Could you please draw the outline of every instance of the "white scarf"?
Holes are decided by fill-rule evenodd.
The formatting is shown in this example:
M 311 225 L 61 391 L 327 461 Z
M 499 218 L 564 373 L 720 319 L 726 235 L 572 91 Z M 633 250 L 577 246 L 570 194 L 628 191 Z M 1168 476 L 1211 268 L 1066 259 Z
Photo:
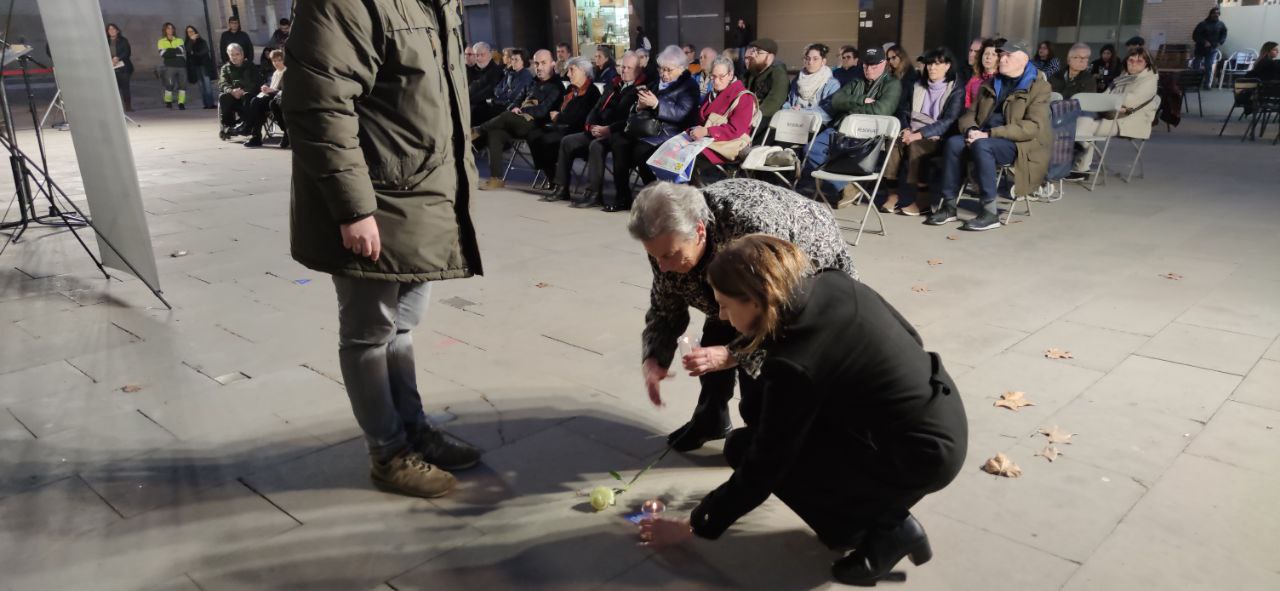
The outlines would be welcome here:
M 816 106 L 818 99 L 818 93 L 832 77 L 832 70 L 824 65 L 817 72 L 810 74 L 802 70 L 796 80 L 798 99 L 795 103 L 804 108 Z

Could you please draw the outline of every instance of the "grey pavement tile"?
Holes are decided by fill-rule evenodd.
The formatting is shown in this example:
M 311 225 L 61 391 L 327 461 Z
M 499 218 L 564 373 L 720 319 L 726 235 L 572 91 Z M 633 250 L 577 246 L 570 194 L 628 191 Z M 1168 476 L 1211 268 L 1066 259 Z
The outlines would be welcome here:
M 1177 323 L 1172 323 L 1137 350 L 1137 354 L 1150 357 L 1243 376 L 1252 368 L 1267 346 L 1268 341 L 1260 337 Z
M 1187 450 L 1187 453 L 1212 459 L 1235 466 L 1268 473 L 1273 476 L 1280 476 L 1280 464 L 1277 460 L 1277 453 L 1280 449 L 1280 411 L 1260 408 L 1229 401 L 1221 408 Z
M 1051 415 L 1068 404 L 1103 375 L 1099 372 L 1027 354 L 1006 352 L 982 363 L 956 381 L 966 408 L 972 440 L 987 435 L 1022 437 L 1032 432 Z M 1023 391 L 1034 406 L 1025 406 L 1016 411 L 993 405 L 1007 391 Z
M 109 391 L 116 388 L 100 386 L 96 388 L 80 388 L 41 396 L 12 404 L 8 408 L 9 412 L 26 426 L 37 437 L 45 437 L 97 421 L 104 417 L 123 413 L 134 412 L 134 408 Z
M 22 563 L 43 554 L 55 551 L 58 546 L 69 541 L 86 532 L 121 521 L 122 517 L 101 499 L 79 477 L 71 476 L 0 500 L 0 566 L 0 570 L 11 572 L 21 568 Z
M 6 411 L 0 413 L 0 441 L 3 441 L 5 445 L 12 445 L 17 441 L 31 441 L 35 436 L 10 413 Z
M 1065 321 L 1057 321 L 1046 326 L 1016 345 L 1011 350 L 1032 355 L 1043 356 L 1048 349 L 1055 348 L 1070 352 L 1073 358 L 1053 360 L 1057 362 L 1105 372 L 1111 370 L 1148 340 L 1147 336 Z
M 1230 399 L 1240 402 L 1273 410 L 1280 411 L 1280 362 L 1264 359 L 1259 361 L 1233 393 Z
M 143 513 L 107 526 L 85 532 L 10 571 L 11 580 L 19 588 L 81 588 L 88 586 L 100 589 L 138 588 L 163 583 L 178 575 L 237 552 L 258 540 L 298 527 L 297 523 L 238 481 L 206 490 L 186 503 Z
M 7 323 L 15 322 L 30 317 L 36 317 L 67 310 L 79 306 L 61 294 L 50 292 L 41 292 L 36 295 L 4 300 L 4 305 L 0 305 L 0 322 Z
M 63 392 L 79 387 L 93 384 L 93 380 L 75 367 L 62 359 L 47 364 L 0 374 L 0 405 L 4 405 Z
M 927 350 L 940 352 L 945 360 L 975 366 L 1001 352 L 1025 338 L 1027 333 L 1020 331 L 978 323 L 963 317 L 952 317 L 924 327 L 920 332 Z
M 1274 304 L 1280 300 L 1280 281 L 1272 279 L 1260 279 L 1251 275 L 1238 278 L 1234 277 L 1178 318 L 1177 322 L 1263 337 L 1270 339 L 1280 335 L 1280 308 Z
M 936 495 L 927 509 L 1071 561 L 1083 562 L 1146 491 L 1145 487 L 1122 473 L 1072 460 L 1068 454 L 1051 464 L 1037 458 L 1029 451 L 1023 454 L 1013 452 L 1010 458 L 1023 469 L 1022 478 L 1013 479 L 989 475 L 979 469 L 985 460 L 1001 450 L 971 449 L 965 467 L 953 483 Z
M 1245 470 L 1207 459 L 1184 454 L 1088 559 L 1064 588 L 1072 591 L 1105 588 L 1252 589 L 1270 589 L 1280 585 L 1280 564 L 1274 552 L 1274 533 L 1280 526 L 1280 515 L 1269 508 L 1274 504 L 1273 491 L 1280 489 L 1278 476 Z
M 1092 401 L 1108 401 L 1137 408 L 1156 411 L 1200 422 L 1207 422 L 1241 381 L 1240 377 L 1224 373 L 1135 355 L 1131 356 L 1082 394 L 1081 399 Z
M 189 576 L 183 574 L 166 581 L 156 586 L 147 588 L 147 591 L 204 591 Z
M 1159 260 L 1142 265 L 1129 277 L 1111 285 L 1063 318 L 1073 322 L 1139 334 L 1153 335 L 1200 301 L 1235 269 L 1235 265 L 1187 258 L 1179 260 Z M 1175 280 L 1161 277 L 1168 273 L 1175 273 L 1183 278 Z
M 1272 343 L 1263 356 L 1264 358 L 1275 361 L 1280 361 L 1280 338 L 1276 338 Z

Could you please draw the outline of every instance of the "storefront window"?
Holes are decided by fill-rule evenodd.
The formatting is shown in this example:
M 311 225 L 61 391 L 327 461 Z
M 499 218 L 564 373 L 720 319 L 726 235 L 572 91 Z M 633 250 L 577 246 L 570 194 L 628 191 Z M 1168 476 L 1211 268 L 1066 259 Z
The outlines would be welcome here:
M 630 4 L 629 0 L 576 0 L 576 29 L 577 55 L 592 55 L 596 46 L 601 44 L 611 46 L 615 56 L 621 56 L 630 46 L 630 28 L 629 24 Z

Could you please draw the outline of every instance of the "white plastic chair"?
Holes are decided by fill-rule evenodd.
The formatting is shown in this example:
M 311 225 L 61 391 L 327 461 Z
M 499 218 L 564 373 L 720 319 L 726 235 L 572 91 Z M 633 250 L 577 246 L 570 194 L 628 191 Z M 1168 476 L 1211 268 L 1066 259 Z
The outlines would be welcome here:
M 867 209 L 858 228 L 858 233 L 852 244 L 857 247 L 869 216 L 874 211 L 880 226 L 879 235 L 887 236 L 886 228 L 879 211 L 874 205 L 874 196 L 878 193 L 889 158 L 888 157 L 896 145 L 901 129 L 901 122 L 894 116 L 854 114 L 846 116 L 838 125 L 837 132 L 860 140 L 879 136 L 886 144 L 878 173 L 860 176 L 836 174 L 820 170 L 811 173 L 815 180 L 817 196 L 829 204 L 822 191 L 822 181 L 851 183 L 859 190 L 859 197 L 854 200 L 855 204 L 865 198 L 867 202 Z M 869 191 L 860 183 L 874 181 L 873 189 Z
M 813 144 L 822 126 L 821 118 L 815 113 L 795 110 L 779 110 L 772 119 L 764 137 L 763 145 L 768 146 L 771 141 L 796 146 L 804 146 L 804 155 L 800 162 L 799 171 L 803 171 Z M 792 166 L 771 166 L 764 163 L 770 153 L 777 150 L 754 149 L 749 152 L 741 167 L 744 170 L 774 174 L 793 188 L 800 179 L 796 168 Z M 791 171 L 796 177 L 790 180 L 781 173 Z
M 1081 111 L 1087 113 L 1104 113 L 1118 110 L 1123 105 L 1123 96 L 1118 94 L 1092 93 L 1080 93 L 1073 96 L 1073 99 L 1079 101 Z M 1098 143 L 1102 143 L 1102 149 L 1099 156 L 1097 169 L 1092 173 L 1088 188 L 1091 192 L 1096 186 L 1100 176 L 1105 184 L 1105 160 L 1110 143 L 1113 136 L 1078 136 L 1074 140 L 1079 143 L 1088 143 L 1096 147 Z
M 1116 136 L 1129 141 L 1136 150 L 1135 158 L 1129 169 L 1128 174 L 1122 177 L 1126 183 L 1131 182 L 1136 170 L 1140 178 L 1145 178 L 1141 163 L 1142 153 L 1149 138 L 1132 138 L 1124 136 Z M 1153 99 L 1154 109 L 1158 112 L 1161 100 L 1158 95 Z M 1121 176 L 1118 172 L 1116 176 Z
M 1241 50 L 1233 53 L 1223 64 L 1220 73 L 1218 88 L 1221 89 L 1225 84 L 1228 75 L 1232 76 L 1233 80 L 1238 76 L 1246 75 L 1252 68 L 1255 62 L 1258 58 L 1258 54 L 1252 50 Z

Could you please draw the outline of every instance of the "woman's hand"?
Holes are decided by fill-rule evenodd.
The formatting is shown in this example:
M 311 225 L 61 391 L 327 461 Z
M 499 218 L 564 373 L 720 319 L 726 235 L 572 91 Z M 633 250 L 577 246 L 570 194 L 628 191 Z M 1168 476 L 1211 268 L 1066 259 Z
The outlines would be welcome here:
M 659 548 L 672 546 L 681 544 L 693 537 L 693 533 L 689 519 L 678 519 L 662 517 L 643 518 L 639 524 L 641 546 Z
M 550 120 L 553 122 L 557 120 L 559 113 L 560 112 L 554 111 L 553 111 L 549 113 Z
M 726 346 L 714 346 L 712 347 L 695 347 L 690 354 L 682 357 L 682 364 L 692 377 L 698 377 L 708 373 L 729 369 L 736 366 L 737 362 L 729 352 Z
M 660 394 L 660 383 L 669 376 L 667 368 L 662 366 L 653 358 L 647 358 L 642 365 L 642 373 L 644 380 L 647 393 L 651 402 L 655 406 L 660 407 L 663 405 Z
M 688 130 L 688 135 L 695 141 L 702 139 L 708 135 L 708 131 L 706 127 L 702 126 L 697 126 Z
M 639 91 L 637 102 L 639 108 L 655 108 L 659 102 L 657 97 L 653 93 L 646 89 L 643 89 Z

